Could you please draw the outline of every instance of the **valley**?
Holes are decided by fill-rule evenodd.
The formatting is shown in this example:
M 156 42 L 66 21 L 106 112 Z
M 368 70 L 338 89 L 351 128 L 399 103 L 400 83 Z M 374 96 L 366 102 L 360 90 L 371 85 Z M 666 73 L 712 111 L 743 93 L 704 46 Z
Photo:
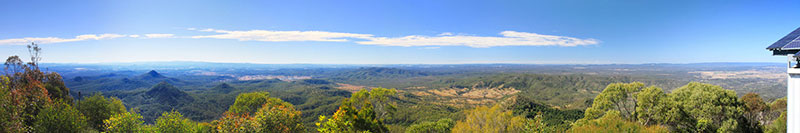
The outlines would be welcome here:
M 341 100 L 360 90 L 378 87 L 397 89 L 398 95 L 392 97 L 398 106 L 397 114 L 385 122 L 396 127 L 404 127 L 416 123 L 447 118 L 458 120 L 465 109 L 496 104 L 512 104 L 520 99 L 540 106 L 551 112 L 581 112 L 592 104 L 592 99 L 611 83 L 641 82 L 670 90 L 684 85 L 690 81 L 706 82 L 737 91 L 740 95 L 750 92 L 760 93 L 768 102 L 785 96 L 785 84 L 780 77 L 762 76 L 781 73 L 776 67 L 782 64 L 731 64 L 727 63 L 705 64 L 617 65 L 529 65 L 507 64 L 443 65 L 374 65 L 354 66 L 298 65 L 290 67 L 278 65 L 191 63 L 166 62 L 162 64 L 150 64 L 151 68 L 127 68 L 123 65 L 89 65 L 43 64 L 50 70 L 64 74 L 65 83 L 75 98 L 96 93 L 121 99 L 126 107 L 138 109 L 144 118 L 145 123 L 152 123 L 161 112 L 177 110 L 193 121 L 206 122 L 219 119 L 240 93 L 263 91 L 269 92 L 270 96 L 289 102 L 302 112 L 302 120 L 308 128 L 312 128 L 319 115 L 333 115 Z M 229 69 L 221 66 L 236 66 Z

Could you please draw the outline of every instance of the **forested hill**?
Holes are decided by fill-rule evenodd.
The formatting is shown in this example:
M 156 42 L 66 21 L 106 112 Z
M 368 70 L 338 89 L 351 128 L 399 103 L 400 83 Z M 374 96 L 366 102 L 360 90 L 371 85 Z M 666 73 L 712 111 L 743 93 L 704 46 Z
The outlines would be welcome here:
M 113 117 L 117 120 L 133 120 L 142 122 L 137 126 L 144 130 L 159 129 L 159 120 L 184 119 L 198 131 L 205 127 L 226 128 L 221 126 L 231 122 L 248 122 L 276 116 L 266 116 L 271 111 L 284 112 L 278 121 L 295 123 L 302 126 L 284 127 L 285 129 L 310 131 L 366 130 L 379 132 L 386 131 L 451 130 L 466 131 L 471 130 L 488 131 L 484 129 L 469 129 L 468 119 L 484 119 L 480 113 L 485 113 L 515 121 L 522 120 L 513 123 L 542 124 L 528 127 L 540 127 L 547 131 L 579 131 L 603 126 L 601 122 L 620 122 L 645 130 L 692 131 L 687 128 L 671 124 L 679 123 L 688 125 L 696 121 L 662 121 L 658 118 L 645 118 L 633 117 L 632 108 L 621 110 L 611 110 L 598 104 L 598 100 L 608 100 L 607 96 L 626 95 L 630 98 L 638 98 L 640 93 L 653 93 L 658 97 L 679 97 L 694 91 L 693 86 L 712 88 L 718 87 L 689 83 L 693 81 L 713 84 L 732 91 L 720 91 L 707 93 L 723 93 L 730 98 L 743 99 L 741 103 L 729 103 L 737 107 L 747 108 L 740 113 L 742 118 L 721 115 L 717 118 L 733 118 L 737 120 L 724 119 L 722 123 L 715 123 L 703 128 L 748 131 L 772 129 L 773 123 L 780 123 L 781 98 L 785 96 L 785 84 L 780 69 L 771 64 L 738 64 L 732 65 L 724 63 L 718 66 L 686 64 L 604 65 L 527 65 L 505 64 L 469 65 L 436 65 L 354 66 L 344 65 L 300 67 L 262 67 L 255 65 L 244 67 L 203 67 L 159 69 L 121 69 L 112 65 L 51 65 L 56 72 L 65 71 L 69 76 L 63 76 L 63 87 L 45 87 L 50 92 L 63 92 L 74 98 L 73 102 L 65 104 L 75 107 L 59 106 L 60 110 L 74 109 L 86 118 L 86 127 L 81 129 L 98 131 L 111 130 L 103 121 Z M 369 100 L 376 117 L 368 118 L 381 122 L 371 123 L 373 127 L 347 127 L 337 122 L 362 120 L 333 119 L 349 115 L 359 115 Z M 644 85 L 619 93 L 610 93 L 610 89 L 630 87 L 631 85 L 615 87 L 616 83 L 640 83 Z M 672 109 L 682 110 L 685 103 L 661 103 L 651 101 Z M 10 74 L 9 91 L 27 90 L 12 86 L 18 78 Z M 699 120 L 703 114 L 686 113 L 685 118 Z M 61 104 L 52 100 L 65 96 L 49 96 L 52 103 L 40 104 L 48 106 Z M 649 89 L 650 85 L 663 90 L 663 95 Z M 742 127 L 730 129 L 730 123 L 736 123 Z M 253 125 L 247 129 L 271 129 Z M 110 111 L 101 115 L 95 115 L 97 110 Z M 29 122 L 37 121 L 32 113 Z M 535 129 L 509 128 L 518 131 Z M 762 104 L 762 109 L 749 107 Z M 749 105 L 754 98 L 761 101 Z M 621 103 L 628 108 L 632 103 Z M 761 111 L 755 117 L 753 111 Z M 60 83 L 47 80 L 55 85 Z

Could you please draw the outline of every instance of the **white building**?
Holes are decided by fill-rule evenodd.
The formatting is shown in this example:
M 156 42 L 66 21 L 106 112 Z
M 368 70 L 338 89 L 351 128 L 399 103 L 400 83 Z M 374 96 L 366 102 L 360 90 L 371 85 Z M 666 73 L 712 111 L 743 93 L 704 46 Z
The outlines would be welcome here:
M 787 89 L 787 133 L 800 133 L 800 127 L 796 127 L 800 124 L 800 103 L 800 28 L 795 29 L 795 30 L 779 40 L 766 48 L 773 52 L 773 56 L 788 56 L 787 74 L 788 72 Z M 795 65 L 791 65 L 793 61 L 795 61 Z

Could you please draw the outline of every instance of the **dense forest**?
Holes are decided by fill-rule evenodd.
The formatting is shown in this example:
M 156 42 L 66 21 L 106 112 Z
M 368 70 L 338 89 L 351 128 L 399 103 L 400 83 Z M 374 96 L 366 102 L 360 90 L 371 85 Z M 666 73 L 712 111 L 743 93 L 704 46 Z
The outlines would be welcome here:
M 72 76 L 65 78 L 58 73 L 40 69 L 40 48 L 35 43 L 29 46 L 32 59 L 26 63 L 18 56 L 11 56 L 6 60 L 0 88 L 0 115 L 0 128 L 4 132 L 408 132 L 412 133 L 445 132 L 786 132 L 786 98 L 774 97 L 783 95 L 769 93 L 770 98 L 762 98 L 762 94 L 753 92 L 742 93 L 709 83 L 719 83 L 723 81 L 695 82 L 665 78 L 658 76 L 648 77 L 629 75 L 527 73 L 511 71 L 499 72 L 467 72 L 452 70 L 430 72 L 423 69 L 406 69 L 379 67 L 367 67 L 352 69 L 338 69 L 334 71 L 312 70 L 281 71 L 285 73 L 319 75 L 312 78 L 275 78 L 251 80 L 235 80 L 231 77 L 215 75 L 171 77 L 154 70 L 140 73 L 133 71 L 119 71 L 91 76 Z M 736 84 L 759 86 L 764 83 L 746 83 L 736 78 Z

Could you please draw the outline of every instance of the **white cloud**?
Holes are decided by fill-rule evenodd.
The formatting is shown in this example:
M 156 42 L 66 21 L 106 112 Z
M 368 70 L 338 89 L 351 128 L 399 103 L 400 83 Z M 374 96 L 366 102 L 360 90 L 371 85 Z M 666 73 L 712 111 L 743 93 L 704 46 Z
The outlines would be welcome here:
M 364 34 L 322 31 L 281 31 L 259 30 L 235 31 L 212 29 L 208 29 L 186 28 L 188 30 L 217 33 L 212 35 L 206 35 L 190 36 L 189 38 L 235 39 L 241 41 L 254 41 L 275 42 L 298 41 L 346 42 L 352 42 L 365 45 L 396 46 L 410 47 L 415 46 L 423 47 L 423 49 L 434 49 L 444 46 L 465 46 L 477 48 L 483 48 L 503 46 L 563 46 L 567 47 L 598 44 L 600 41 L 591 38 L 585 39 L 563 36 L 549 35 L 545 35 L 533 33 L 512 31 L 504 31 L 499 34 L 502 36 L 482 36 L 463 34 L 455 34 L 448 32 L 441 33 L 436 36 L 429 36 L 415 35 L 399 37 L 377 37 L 371 34 Z M 24 45 L 33 42 L 44 44 L 92 40 L 101 40 L 126 37 L 143 39 L 150 38 L 176 38 L 175 34 L 143 34 L 139 35 L 105 34 L 86 34 L 69 38 L 47 37 L 36 37 L 16 38 L 0 40 L 0 45 Z M 356 41 L 349 40 L 356 39 Z
M 204 38 L 227 39 L 235 39 L 241 41 L 258 41 L 273 42 L 296 41 L 323 41 L 338 42 L 342 42 L 349 41 L 345 38 L 359 38 L 364 39 L 369 38 L 373 35 L 367 34 L 344 33 L 338 32 L 314 31 L 278 31 L 260 30 L 238 31 L 233 31 L 210 29 L 197 30 L 197 31 L 223 33 L 222 34 L 199 36 L 193 36 L 190 38 Z
M 84 34 L 86 35 L 81 35 L 77 36 L 74 38 L 69 38 L 47 37 L 32 37 L 20 38 L 8 39 L 0 40 L 0 45 L 8 44 L 9 45 L 23 45 L 28 44 L 32 42 L 43 44 L 53 43 L 72 42 L 76 41 L 93 40 L 111 39 L 115 38 L 126 37 L 126 35 L 114 34 L 98 34 L 100 35 L 92 34 Z
M 212 29 L 208 28 L 210 29 L 205 29 L 199 30 L 197 31 L 208 32 L 212 32 L 216 30 Z M 218 30 L 221 31 L 225 31 L 223 30 Z
M 147 38 L 169 38 L 174 37 L 174 34 L 145 34 L 143 35 Z
M 241 41 L 259 41 L 272 42 L 295 41 L 328 41 L 341 42 L 350 41 L 346 38 L 353 38 L 367 40 L 365 41 L 355 41 L 359 44 L 389 46 L 402 46 L 406 47 L 415 46 L 465 46 L 479 48 L 484 48 L 500 46 L 565 46 L 569 47 L 573 46 L 590 45 L 598 44 L 600 41 L 593 39 L 583 39 L 563 36 L 547 35 L 532 33 L 512 31 L 505 31 L 501 32 L 502 37 L 465 35 L 455 35 L 449 32 L 445 32 L 433 37 L 428 36 L 414 35 L 402 37 L 375 37 L 370 34 L 364 34 L 318 31 L 278 31 L 260 30 L 238 31 L 233 31 L 213 29 L 201 29 L 189 28 L 189 30 L 208 32 L 223 33 L 215 35 L 193 36 L 191 38 L 235 39 Z
M 369 41 L 360 41 L 355 43 L 371 45 L 394 46 L 402 46 L 406 47 L 415 46 L 466 46 L 478 48 L 484 48 L 500 46 L 568 46 L 566 47 L 585 45 L 591 45 L 599 43 L 599 41 L 594 39 L 581 39 L 572 37 L 549 35 L 545 35 L 533 33 L 510 31 L 504 31 L 500 33 L 503 37 L 471 36 L 464 35 L 446 36 L 440 36 L 434 37 L 414 35 L 410 36 L 390 38 L 386 37 L 378 37 L 366 39 Z

